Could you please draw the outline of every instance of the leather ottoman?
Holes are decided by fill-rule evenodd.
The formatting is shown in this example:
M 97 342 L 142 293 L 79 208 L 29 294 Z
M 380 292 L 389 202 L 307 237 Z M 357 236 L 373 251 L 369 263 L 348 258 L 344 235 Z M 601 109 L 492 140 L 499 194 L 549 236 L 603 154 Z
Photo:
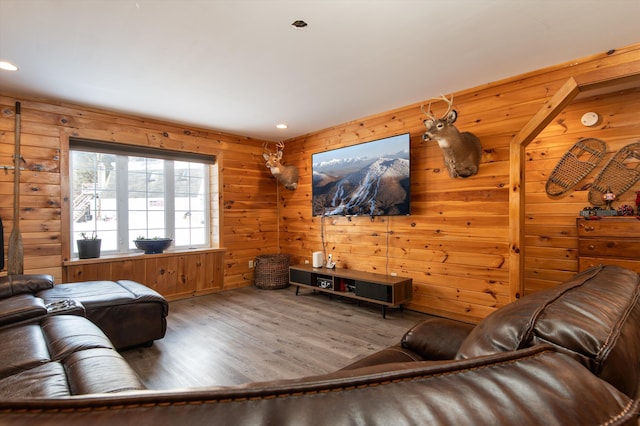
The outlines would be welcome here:
M 164 337 L 166 330 L 166 317 L 168 313 L 168 303 L 159 293 L 139 283 L 127 279 L 117 281 L 91 281 L 74 283 L 58 284 L 51 288 L 39 292 L 35 295 L 42 299 L 47 304 L 66 299 L 72 299 L 82 303 L 86 312 L 86 317 L 99 327 L 111 341 L 116 349 L 120 350 L 139 345 L 150 345 L 155 340 Z

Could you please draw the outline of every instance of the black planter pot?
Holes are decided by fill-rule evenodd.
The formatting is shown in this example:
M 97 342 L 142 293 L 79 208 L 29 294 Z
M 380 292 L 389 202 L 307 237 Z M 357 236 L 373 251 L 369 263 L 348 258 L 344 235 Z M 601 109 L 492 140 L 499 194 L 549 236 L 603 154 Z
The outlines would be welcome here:
M 80 259 L 99 258 L 100 256 L 101 239 L 83 239 L 81 240 L 77 240 L 78 254 Z

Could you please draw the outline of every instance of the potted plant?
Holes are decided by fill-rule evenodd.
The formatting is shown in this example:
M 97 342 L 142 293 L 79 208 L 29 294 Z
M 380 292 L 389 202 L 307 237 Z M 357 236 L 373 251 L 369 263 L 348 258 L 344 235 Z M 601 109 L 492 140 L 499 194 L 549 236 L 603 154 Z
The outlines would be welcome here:
M 170 246 L 172 242 L 172 238 L 163 238 L 159 237 L 147 238 L 143 236 L 138 236 L 134 241 L 134 243 L 138 249 L 143 250 L 145 254 L 156 254 L 161 253 Z
M 101 239 L 97 238 L 95 230 L 90 236 L 83 232 L 81 233 L 82 239 L 77 240 L 78 255 L 80 259 L 98 258 L 100 257 Z

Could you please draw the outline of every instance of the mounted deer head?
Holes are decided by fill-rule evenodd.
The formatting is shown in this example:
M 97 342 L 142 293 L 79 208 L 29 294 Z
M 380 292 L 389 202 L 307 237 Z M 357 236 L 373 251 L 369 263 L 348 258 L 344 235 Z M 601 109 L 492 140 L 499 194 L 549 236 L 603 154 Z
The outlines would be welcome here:
M 437 142 L 443 152 L 445 163 L 451 177 L 468 177 L 477 173 L 482 154 L 482 147 L 478 138 L 473 134 L 469 132 L 460 132 L 453 124 L 457 118 L 457 114 L 456 110 L 452 109 L 453 101 L 453 94 L 450 100 L 443 96 L 432 100 L 443 100 L 448 104 L 448 108 L 442 118 L 436 118 L 431 111 L 431 99 L 425 112 L 424 106 L 421 107 L 422 112 L 428 117 L 423 122 L 426 128 L 426 131 L 423 137 L 424 141 L 433 140 Z
M 297 189 L 298 175 L 298 171 L 297 167 L 290 165 L 284 166 L 280 163 L 283 155 L 284 143 L 279 141 L 276 145 L 276 151 L 275 153 L 268 150 L 268 142 L 263 143 L 263 156 L 266 161 L 266 166 L 277 180 L 284 185 L 286 189 L 293 190 Z

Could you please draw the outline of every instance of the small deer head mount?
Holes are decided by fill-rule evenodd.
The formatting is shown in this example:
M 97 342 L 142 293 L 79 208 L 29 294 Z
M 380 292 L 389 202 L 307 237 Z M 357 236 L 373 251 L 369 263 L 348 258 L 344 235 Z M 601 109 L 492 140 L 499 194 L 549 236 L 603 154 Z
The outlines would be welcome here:
M 479 139 L 473 134 L 469 132 L 460 132 L 453 124 L 457 118 L 457 111 L 452 108 L 453 102 L 453 94 L 449 100 L 445 95 L 432 100 L 443 100 L 448 104 L 448 108 L 444 115 L 440 118 L 436 118 L 431 111 L 431 100 L 425 112 L 424 106 L 421 107 L 422 112 L 428 117 L 423 122 L 426 128 L 426 131 L 423 137 L 424 141 L 433 140 L 437 142 L 443 152 L 445 163 L 451 177 L 468 177 L 477 173 L 482 154 L 482 147 Z
M 290 165 L 284 166 L 280 163 L 283 155 L 284 143 L 279 141 L 276 145 L 276 152 L 271 152 L 268 148 L 268 142 L 263 143 L 263 156 L 266 161 L 266 167 L 269 168 L 274 177 L 281 183 L 283 184 L 286 189 L 293 190 L 297 189 L 298 175 L 298 171 L 297 167 Z

